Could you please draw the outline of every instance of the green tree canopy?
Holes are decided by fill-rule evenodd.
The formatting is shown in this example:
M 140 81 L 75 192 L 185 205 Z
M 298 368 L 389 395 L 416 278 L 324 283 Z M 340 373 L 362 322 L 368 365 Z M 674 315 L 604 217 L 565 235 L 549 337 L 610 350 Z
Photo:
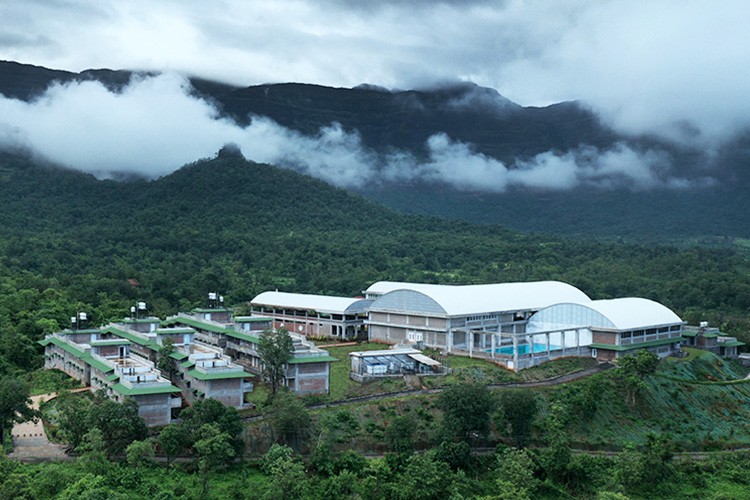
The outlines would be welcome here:
M 145 422 L 138 412 L 138 404 L 128 397 L 122 404 L 109 399 L 97 399 L 91 407 L 89 419 L 90 424 L 101 431 L 107 453 L 110 458 L 124 453 L 128 445 L 135 440 L 144 440 L 148 435 L 148 430 Z
M 270 385 L 272 390 L 272 394 L 275 395 L 279 387 L 285 385 L 287 364 L 292 357 L 293 342 L 289 332 L 283 328 L 276 329 L 278 330 L 266 329 L 261 334 L 258 350 L 264 365 L 263 370 L 264 378 Z
M 491 413 L 494 407 L 495 402 L 487 387 L 479 383 L 460 383 L 447 387 L 439 397 L 438 404 L 443 411 L 442 433 L 446 440 L 460 440 L 469 443 L 475 438 L 486 436 L 489 430 Z
M 29 394 L 30 389 L 26 383 L 20 380 L 6 377 L 7 378 L 0 378 L 0 448 L 1 450 L 5 442 L 6 430 L 12 428 L 12 424 L 28 421 L 39 417 L 39 413 L 31 407 L 32 403 Z
M 275 439 L 278 443 L 290 446 L 296 450 L 302 449 L 312 431 L 312 420 L 307 409 L 299 398 L 289 390 L 281 390 L 274 396 L 272 401 L 266 408 L 265 413 L 271 425 Z
M 499 405 L 497 415 L 498 428 L 507 430 L 508 434 L 513 438 L 517 446 L 521 447 L 526 445 L 531 436 L 532 426 L 538 412 L 538 403 L 536 398 L 532 391 L 523 389 L 513 389 L 502 391 L 498 397 Z

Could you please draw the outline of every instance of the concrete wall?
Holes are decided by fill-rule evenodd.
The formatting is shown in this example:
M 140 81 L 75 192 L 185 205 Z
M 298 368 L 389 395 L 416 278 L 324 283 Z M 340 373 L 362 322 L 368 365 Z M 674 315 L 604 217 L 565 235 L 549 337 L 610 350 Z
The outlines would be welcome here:
M 103 357 L 115 357 L 119 355 L 119 345 L 109 345 L 105 346 L 98 346 L 98 354 Z
M 322 363 L 306 363 L 291 365 L 288 371 L 291 379 L 293 375 L 293 380 L 290 380 L 290 387 L 298 394 L 315 394 L 328 393 L 329 389 L 329 363 L 326 362 Z
M 593 343 L 598 343 L 616 345 L 617 334 L 613 333 L 603 332 L 597 331 L 593 331 Z
M 224 379 L 207 381 L 205 397 L 215 399 L 228 406 L 239 408 L 244 404 L 242 388 L 243 384 L 243 379 Z
M 53 344 L 48 344 L 45 349 L 45 368 L 52 369 L 57 369 L 62 371 L 72 378 L 80 381 L 86 386 L 90 385 L 90 366 L 79 358 L 71 354 L 59 347 Z
M 155 394 L 149 395 L 132 396 L 138 405 L 139 410 L 139 414 L 145 421 L 148 426 L 161 426 L 168 425 L 171 421 L 171 400 L 172 396 L 169 394 Z

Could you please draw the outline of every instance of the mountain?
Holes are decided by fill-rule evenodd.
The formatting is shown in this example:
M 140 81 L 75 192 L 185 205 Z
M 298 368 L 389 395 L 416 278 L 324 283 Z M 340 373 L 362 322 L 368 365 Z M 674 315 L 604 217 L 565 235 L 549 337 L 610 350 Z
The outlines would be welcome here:
M 667 171 L 662 164 L 654 175 L 673 175 L 686 181 L 681 189 L 623 184 L 597 188 L 585 183 L 562 191 L 525 186 L 511 186 L 501 193 L 481 186 L 457 187 L 445 181 L 416 177 L 408 181 L 370 183 L 356 190 L 359 194 L 401 211 L 509 226 L 521 230 L 581 236 L 663 241 L 690 240 L 724 244 L 738 238 L 750 238 L 750 211 L 746 210 L 750 195 L 750 139 L 741 136 L 712 155 L 688 146 L 679 146 L 646 136 L 625 136 L 602 123 L 598 116 L 579 103 L 569 102 L 543 107 L 523 107 L 510 102 L 495 91 L 466 83 L 421 90 L 393 91 L 366 85 L 350 89 L 293 83 L 260 85 L 244 88 L 197 78 L 190 78 L 195 93 L 213 102 L 223 115 L 245 126 L 256 116 L 265 116 L 285 127 L 313 137 L 323 128 L 337 122 L 347 131 L 358 133 L 365 148 L 382 157 L 396 151 L 404 151 L 424 160 L 429 157 L 428 139 L 436 134 L 445 133 L 455 142 L 466 144 L 472 153 L 503 162 L 512 172 L 520 163 L 545 155 L 570 155 L 584 148 L 590 156 L 621 147 L 644 155 L 655 150 L 660 161 L 671 165 Z M 52 82 L 97 80 L 116 92 L 136 73 L 101 69 L 74 73 L 0 61 L 0 94 L 28 101 L 43 92 Z M 460 158 L 450 168 L 463 169 Z M 703 182 L 705 175 L 714 181 Z
M 347 130 L 355 130 L 361 135 L 364 145 L 377 151 L 387 151 L 394 148 L 424 153 L 427 138 L 442 131 L 455 140 L 470 143 L 479 152 L 506 162 L 551 150 L 565 150 L 584 144 L 607 148 L 622 138 L 601 124 L 594 114 L 572 101 L 543 108 L 524 108 L 509 101 L 493 90 L 468 83 L 455 84 L 431 90 L 391 91 L 369 86 L 348 89 L 296 83 L 261 85 L 242 88 L 192 77 L 190 81 L 198 94 L 209 98 L 218 105 L 222 113 L 243 125 L 248 125 L 252 116 L 266 116 L 283 126 L 313 136 L 323 127 L 337 121 Z M 28 101 L 41 94 L 53 82 L 63 82 L 98 80 L 115 92 L 123 87 L 136 72 L 99 69 L 75 73 L 4 61 L 0 61 L 0 93 L 8 97 Z

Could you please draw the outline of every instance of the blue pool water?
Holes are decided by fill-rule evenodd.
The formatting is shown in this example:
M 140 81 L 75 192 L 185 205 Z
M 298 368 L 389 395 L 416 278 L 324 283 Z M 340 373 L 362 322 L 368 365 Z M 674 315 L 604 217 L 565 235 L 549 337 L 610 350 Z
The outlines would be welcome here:
M 531 352 L 535 353 L 547 351 L 547 344 L 518 344 L 518 354 L 520 355 L 527 354 Z M 495 353 L 498 354 L 513 355 L 513 346 L 506 346 L 504 347 L 500 347 L 495 349 Z M 552 351 L 561 349 L 561 347 L 554 345 L 550 345 L 550 350 Z M 484 351 L 489 353 L 493 350 L 487 349 Z

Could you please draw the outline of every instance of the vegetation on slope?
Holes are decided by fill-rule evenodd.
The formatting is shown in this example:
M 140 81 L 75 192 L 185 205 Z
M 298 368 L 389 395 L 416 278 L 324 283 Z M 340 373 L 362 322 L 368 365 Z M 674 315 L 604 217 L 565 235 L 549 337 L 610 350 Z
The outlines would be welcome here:
M 579 287 L 593 298 L 641 295 L 665 303 L 691 322 L 706 319 L 745 336 L 746 312 L 750 306 L 749 259 L 731 250 L 631 245 L 576 241 L 514 233 L 496 226 L 476 226 L 461 222 L 400 215 L 344 191 L 286 170 L 230 158 L 200 161 L 157 181 L 120 183 L 104 181 L 76 172 L 38 166 L 23 158 L 5 156 L 0 163 L 0 331 L 0 374 L 39 366 L 39 352 L 32 341 L 65 325 L 76 310 L 88 311 L 95 325 L 124 315 L 135 300 L 146 300 L 155 314 L 164 315 L 198 305 L 207 290 L 220 290 L 232 304 L 240 305 L 262 291 L 272 289 L 296 292 L 355 295 L 378 279 L 447 283 L 473 283 L 559 279 Z

